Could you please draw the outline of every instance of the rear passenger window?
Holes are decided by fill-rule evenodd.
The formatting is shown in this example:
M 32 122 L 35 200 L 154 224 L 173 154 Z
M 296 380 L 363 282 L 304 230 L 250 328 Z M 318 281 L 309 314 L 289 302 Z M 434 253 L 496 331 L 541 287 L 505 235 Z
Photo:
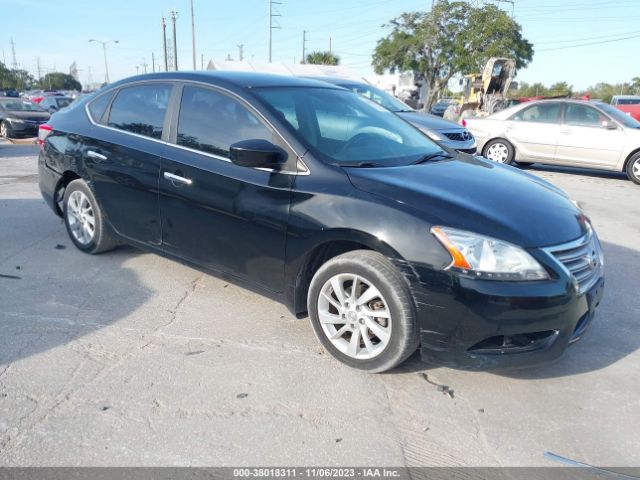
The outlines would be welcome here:
M 183 146 L 228 158 L 230 145 L 243 140 L 254 139 L 264 139 L 272 142 L 272 133 L 258 118 L 239 102 L 228 96 L 208 89 L 185 86 L 183 92 L 177 130 L 177 144 Z
M 88 107 L 92 120 L 97 123 L 101 123 L 102 117 L 110 101 L 113 96 L 113 92 L 110 92 L 99 96 L 93 100 L 89 103 Z
M 154 84 L 123 88 L 119 91 L 111 107 L 108 126 L 157 139 L 161 139 L 165 115 L 172 87 L 164 84 Z

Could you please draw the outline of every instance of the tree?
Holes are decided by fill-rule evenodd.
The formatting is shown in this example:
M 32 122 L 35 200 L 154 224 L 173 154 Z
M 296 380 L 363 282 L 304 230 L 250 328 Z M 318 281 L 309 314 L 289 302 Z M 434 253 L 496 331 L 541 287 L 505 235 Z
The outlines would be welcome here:
M 640 76 L 638 76 L 631 79 L 631 88 L 635 93 L 636 94 L 640 94 Z
M 549 89 L 548 94 L 550 96 L 571 96 L 573 92 L 573 87 L 566 82 L 562 81 L 563 82 L 557 82 L 552 85 Z
M 487 4 L 481 7 L 475 7 L 464 1 L 439 0 L 430 13 L 415 12 L 404 13 L 387 24 L 393 29 L 388 37 L 379 40 L 373 55 L 373 65 L 376 73 L 382 73 L 386 70 L 394 71 L 411 71 L 415 74 L 423 77 L 429 89 L 428 99 L 425 103 L 425 109 L 429 108 L 441 89 L 445 87 L 454 75 L 480 72 L 489 57 L 506 57 L 515 59 L 517 68 L 523 68 L 531 61 L 533 54 L 533 45 L 522 36 L 520 25 L 495 5 Z
M 33 77 L 26 70 L 14 69 L 9 69 L 0 61 L 0 88 L 21 90 L 31 88 L 35 81 Z
M 71 75 L 59 72 L 54 72 L 52 73 L 48 73 L 39 81 L 40 87 L 44 89 L 65 90 L 75 90 L 80 91 L 82 88 L 81 84 L 71 76 Z
M 338 65 L 340 62 L 340 58 L 334 54 L 330 52 L 326 51 L 316 51 L 310 53 L 306 56 L 305 63 L 309 64 L 326 65 Z

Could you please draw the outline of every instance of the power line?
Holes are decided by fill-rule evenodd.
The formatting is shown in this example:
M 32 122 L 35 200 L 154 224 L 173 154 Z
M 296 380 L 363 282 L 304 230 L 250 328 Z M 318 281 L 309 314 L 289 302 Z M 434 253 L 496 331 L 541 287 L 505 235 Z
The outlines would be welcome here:
M 598 45 L 603 44 L 610 43 L 627 40 L 629 39 L 640 38 L 640 34 L 636 35 L 620 38 L 595 42 L 584 43 L 575 45 L 556 47 L 538 50 L 539 52 L 546 51 L 550 51 L 568 49 L 581 47 L 586 46 Z
M 590 37 L 576 38 L 568 40 L 561 40 L 541 42 L 534 42 L 534 45 L 539 45 L 567 43 L 586 41 L 604 39 L 610 39 L 614 37 L 620 37 L 620 36 L 640 34 L 640 31 L 632 31 L 630 32 L 620 32 L 622 33 L 603 35 Z

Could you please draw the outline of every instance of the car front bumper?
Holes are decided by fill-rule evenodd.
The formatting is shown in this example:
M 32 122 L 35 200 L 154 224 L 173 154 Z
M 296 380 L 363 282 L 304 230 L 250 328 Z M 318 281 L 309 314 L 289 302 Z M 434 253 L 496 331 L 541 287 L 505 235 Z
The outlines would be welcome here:
M 467 278 L 446 272 L 436 272 L 423 270 L 416 285 L 415 279 L 411 282 L 419 317 L 422 360 L 431 364 L 469 370 L 505 370 L 547 363 L 559 358 L 570 343 L 578 340 L 585 332 L 593 319 L 604 292 L 604 276 L 602 272 L 587 291 L 579 294 L 568 277 L 545 282 L 513 283 Z M 421 271 L 414 268 L 413 273 Z
M 37 122 L 27 121 L 19 122 L 8 120 L 7 123 L 7 127 L 8 133 L 11 138 L 16 138 L 37 137 L 40 124 L 41 125 L 47 122 Z

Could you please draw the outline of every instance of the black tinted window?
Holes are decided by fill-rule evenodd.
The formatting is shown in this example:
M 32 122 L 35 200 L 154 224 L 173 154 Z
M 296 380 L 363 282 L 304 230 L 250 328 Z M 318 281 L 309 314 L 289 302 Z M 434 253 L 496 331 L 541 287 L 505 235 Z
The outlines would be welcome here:
M 228 158 L 230 145 L 242 140 L 255 139 L 264 139 L 272 142 L 272 135 L 269 129 L 253 114 L 239 102 L 228 96 L 211 90 L 194 87 L 185 87 L 183 91 L 177 131 L 177 141 L 179 145 L 199 150 Z
M 126 131 L 159 139 L 162 135 L 163 124 L 172 86 L 154 84 L 133 87 L 123 88 L 117 95 L 111 107 L 108 125 Z
M 105 94 L 98 97 L 94 100 L 90 102 L 88 107 L 90 114 L 92 118 L 95 122 L 99 123 L 113 95 L 113 91 L 109 93 Z

